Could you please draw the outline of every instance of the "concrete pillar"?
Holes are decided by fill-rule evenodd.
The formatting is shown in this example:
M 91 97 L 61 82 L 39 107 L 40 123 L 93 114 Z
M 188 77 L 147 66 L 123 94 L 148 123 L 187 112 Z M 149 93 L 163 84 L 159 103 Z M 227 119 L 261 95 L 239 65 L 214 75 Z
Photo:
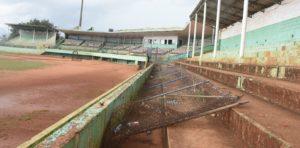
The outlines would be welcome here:
M 244 0 L 243 16 L 242 24 L 241 39 L 240 49 L 239 53 L 239 57 L 242 58 L 244 56 L 244 52 L 246 44 L 246 32 L 247 22 L 248 12 L 248 8 L 249 0 Z
M 213 56 L 215 59 L 217 50 L 218 45 L 219 33 L 219 26 L 220 18 L 221 4 L 221 0 L 218 0 L 217 7 L 217 12 L 216 23 L 215 34 L 214 47 Z
M 212 31 L 211 44 L 215 43 L 214 42 L 215 28 L 214 26 L 210 26 L 212 27 Z
M 202 35 L 201 44 L 200 59 L 199 58 L 200 62 L 203 55 L 204 45 L 205 36 L 206 22 L 206 15 L 207 7 L 207 3 L 205 0 L 204 5 L 203 17 L 202 30 Z
M 79 28 L 80 30 L 82 26 L 83 12 L 83 8 L 84 0 L 82 0 L 81 3 L 80 16 L 79 24 Z
M 192 59 L 194 57 L 195 51 L 196 42 L 197 28 L 198 18 L 198 14 L 196 13 L 195 17 L 194 30 L 194 35 L 193 44 L 192 55 Z
M 22 37 L 22 32 L 23 31 L 19 30 L 19 37 L 20 41 Z
M 191 25 L 192 25 L 190 20 L 189 24 L 188 37 L 187 50 L 187 58 L 189 55 L 190 48 L 190 44 L 191 30 Z
M 33 32 L 33 37 L 32 41 L 35 42 L 35 28 Z
M 49 32 L 47 28 L 46 38 L 46 42 L 47 41 L 49 37 Z

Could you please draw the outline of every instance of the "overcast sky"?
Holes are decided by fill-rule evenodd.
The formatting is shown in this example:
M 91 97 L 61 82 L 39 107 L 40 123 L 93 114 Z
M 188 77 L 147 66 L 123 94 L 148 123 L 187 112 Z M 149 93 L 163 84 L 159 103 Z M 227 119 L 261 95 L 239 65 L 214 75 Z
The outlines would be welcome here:
M 184 27 L 188 21 L 188 17 L 197 4 L 199 0 L 85 0 L 84 10 L 83 29 L 86 29 L 92 26 L 99 31 L 107 31 L 109 27 L 116 30 L 121 29 L 125 29 L 144 28 L 149 27 L 153 28 L 162 27 Z M 43 19 L 48 19 L 53 23 L 60 28 L 73 28 L 78 25 L 81 0 L 0 0 L 0 35 L 8 32 L 8 28 L 4 23 L 15 23 L 24 22 L 34 18 Z

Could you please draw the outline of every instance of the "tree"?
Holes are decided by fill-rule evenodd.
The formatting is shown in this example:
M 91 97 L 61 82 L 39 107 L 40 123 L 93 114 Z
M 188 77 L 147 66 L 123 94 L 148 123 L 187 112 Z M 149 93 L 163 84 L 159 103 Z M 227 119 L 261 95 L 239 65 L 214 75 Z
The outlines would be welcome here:
M 33 19 L 29 21 L 24 23 L 24 22 L 17 24 L 20 25 L 33 25 L 46 27 L 50 29 L 55 29 L 55 28 L 54 24 L 49 21 L 50 20 L 44 20 L 46 19 L 43 20 Z M 15 37 L 19 35 L 18 29 L 14 28 L 11 28 L 10 30 L 11 32 L 9 36 L 9 38 L 11 38 Z

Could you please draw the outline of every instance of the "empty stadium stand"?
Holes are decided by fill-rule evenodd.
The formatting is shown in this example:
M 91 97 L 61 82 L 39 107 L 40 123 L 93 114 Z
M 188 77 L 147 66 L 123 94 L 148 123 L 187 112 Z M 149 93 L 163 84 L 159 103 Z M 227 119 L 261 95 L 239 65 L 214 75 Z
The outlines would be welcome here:
M 265 143 L 278 141 L 278 145 L 284 145 L 283 140 L 287 143 L 286 145 L 292 144 L 293 146 L 298 147 L 300 143 L 294 137 L 300 136 L 296 129 L 299 127 L 300 119 L 298 115 L 300 111 L 299 108 L 299 98 L 300 94 L 299 89 L 299 67 L 282 66 L 280 67 L 273 65 L 260 65 L 238 64 L 215 62 L 203 62 L 199 66 L 199 61 L 191 60 L 187 60 L 177 63 L 188 70 L 211 80 L 225 89 L 229 90 L 234 93 L 244 95 L 243 99 L 251 102 L 247 108 L 238 108 L 226 112 L 222 112 L 215 117 L 227 123 L 230 128 L 238 126 L 237 120 L 245 122 L 249 122 L 247 128 L 242 127 L 233 129 L 236 135 L 242 135 L 245 131 L 243 130 L 247 129 L 247 135 L 241 137 L 250 145 L 254 145 L 255 148 L 263 143 L 256 143 L 252 141 L 261 141 L 260 138 L 263 138 L 262 142 Z
M 63 45 L 72 46 L 79 46 L 85 41 L 81 40 L 67 39 L 66 38 L 63 44 Z
M 13 24 L 7 24 L 11 27 L 17 30 L 18 30 L 18 35 L 8 40 L 5 44 L 6 46 L 23 47 L 44 48 L 48 48 L 52 47 L 56 45 L 57 34 L 57 30 L 52 28 L 48 28 L 43 26 L 25 25 Z

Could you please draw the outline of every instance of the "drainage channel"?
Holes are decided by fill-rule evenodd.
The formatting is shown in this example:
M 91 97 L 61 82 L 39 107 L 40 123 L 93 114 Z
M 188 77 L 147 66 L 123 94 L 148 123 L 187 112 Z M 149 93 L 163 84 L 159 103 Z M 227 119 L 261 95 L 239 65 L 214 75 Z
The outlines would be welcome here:
M 216 112 L 220 111 L 247 103 L 248 102 L 240 102 L 239 97 L 228 94 L 224 94 L 212 95 L 200 89 L 203 85 L 208 85 L 209 81 L 205 80 L 201 80 L 195 77 L 180 67 L 175 67 L 172 65 L 157 65 L 153 70 L 149 80 L 145 84 L 144 88 L 140 93 L 136 100 L 124 105 L 118 107 L 118 109 L 114 112 L 112 116 L 118 116 L 121 110 L 126 110 L 122 119 L 117 122 L 111 122 L 107 129 L 104 141 L 103 147 L 159 147 L 166 148 L 170 147 L 169 134 L 168 127 L 175 124 L 205 116 L 210 115 Z

